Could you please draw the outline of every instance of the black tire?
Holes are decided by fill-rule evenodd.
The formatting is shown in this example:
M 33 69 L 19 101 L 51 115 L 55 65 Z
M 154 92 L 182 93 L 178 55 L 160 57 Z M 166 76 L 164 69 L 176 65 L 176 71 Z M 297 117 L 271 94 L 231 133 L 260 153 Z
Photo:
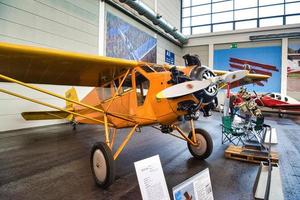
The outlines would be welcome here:
M 199 146 L 197 147 L 190 145 L 187 141 L 188 148 L 191 154 L 196 158 L 202 160 L 208 158 L 211 154 L 213 150 L 213 142 L 211 137 L 209 133 L 206 131 L 202 129 L 195 129 L 196 139 L 197 137 L 197 142 L 199 142 Z M 192 132 L 191 130 L 188 137 L 191 139 L 192 139 Z M 201 145 L 206 145 L 205 149 L 200 149 L 201 147 Z M 205 144 L 202 143 L 205 142 Z
M 284 118 L 284 113 L 280 112 L 278 114 L 279 118 Z
M 105 142 L 97 142 L 92 147 L 90 160 L 91 168 L 94 180 L 97 185 L 98 186 L 104 189 L 109 187 L 114 181 L 115 177 L 115 164 L 112 153 L 110 149 Z M 101 173 L 102 170 L 106 170 L 106 173 L 102 174 Z M 96 166 L 98 168 L 96 172 L 95 170 Z M 98 159 L 97 161 L 95 160 Z

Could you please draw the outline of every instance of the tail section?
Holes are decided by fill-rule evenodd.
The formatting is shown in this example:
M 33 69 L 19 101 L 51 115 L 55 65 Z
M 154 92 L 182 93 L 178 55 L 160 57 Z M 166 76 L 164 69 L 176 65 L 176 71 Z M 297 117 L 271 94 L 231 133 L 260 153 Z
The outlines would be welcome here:
M 75 88 L 73 86 L 72 88 L 66 91 L 65 93 L 65 97 L 72 100 L 77 101 L 79 101 L 77 93 Z M 67 101 L 66 102 L 66 110 L 73 111 L 74 109 L 74 103 Z M 67 119 L 70 121 L 72 121 L 74 116 L 71 114 L 67 116 Z
M 72 87 L 72 88 L 66 91 L 65 93 L 65 97 L 72 100 L 76 101 L 80 101 L 78 99 L 77 93 L 74 87 Z M 66 102 L 66 109 L 69 110 L 74 110 L 74 103 L 67 101 Z

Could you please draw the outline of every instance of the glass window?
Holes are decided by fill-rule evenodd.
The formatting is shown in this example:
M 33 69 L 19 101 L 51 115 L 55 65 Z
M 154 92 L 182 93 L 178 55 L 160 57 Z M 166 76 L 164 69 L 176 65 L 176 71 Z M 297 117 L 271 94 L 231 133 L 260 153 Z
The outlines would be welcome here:
M 182 28 L 182 33 L 185 35 L 191 35 L 191 28 L 189 27 L 187 28 Z
M 218 2 L 223 1 L 225 0 L 212 0 L 212 2 Z
M 182 0 L 182 6 L 184 7 L 188 7 L 192 4 L 190 4 L 191 0 Z
M 123 79 L 124 79 L 124 76 L 122 76 L 120 77 L 115 79 L 111 82 L 112 84 L 112 92 L 109 92 L 109 94 L 107 94 L 105 98 L 107 99 L 111 97 L 115 94 L 118 89 L 119 85 L 121 84 Z M 120 94 L 127 91 L 132 89 L 132 87 L 131 74 L 128 74 L 123 83 L 119 91 L 117 92 Z M 103 88 L 107 88 L 104 90 L 108 92 L 107 87 L 108 89 L 108 85 L 107 85 Z
M 190 10 L 192 9 L 188 8 L 184 8 L 183 10 L 182 8 L 182 17 L 186 17 L 190 16 Z
M 300 13 L 300 2 L 298 3 L 292 3 L 286 4 L 286 14 L 291 14 Z
M 192 0 L 192 5 L 194 6 L 195 5 L 199 5 L 204 4 L 211 3 L 211 0 Z
M 283 23 L 283 18 L 281 17 L 276 17 L 276 18 L 260 19 L 260 27 L 274 26 L 278 25 L 282 25 Z
M 233 1 L 224 1 L 226 2 L 214 3 L 212 5 L 212 11 L 213 13 L 218 12 L 226 11 L 234 9 L 233 8 Z
M 215 23 L 221 22 L 232 21 L 233 19 L 233 12 L 231 11 L 232 12 L 227 12 L 215 14 L 212 15 L 212 22 Z
M 259 10 L 259 17 L 266 17 L 279 15 L 283 15 L 284 13 L 284 5 L 276 5 L 274 6 L 260 7 Z
M 269 5 L 275 4 L 284 3 L 284 0 L 259 0 L 259 6 L 268 5 Z
M 245 29 L 270 26 L 281 25 L 285 22 L 285 24 L 293 24 L 300 23 L 300 0 L 182 0 L 182 20 L 181 22 L 183 34 L 187 35 L 205 33 L 215 31 L 232 30 L 231 26 L 233 24 L 234 29 Z
M 185 27 L 190 26 L 190 18 L 183 18 L 182 21 L 182 27 Z
M 194 26 L 206 24 L 210 24 L 211 22 L 211 16 L 209 15 L 204 15 L 202 16 L 192 17 L 192 26 Z
M 146 72 L 149 73 L 153 73 L 154 72 L 154 68 L 153 70 L 149 65 L 144 65 L 140 67 Z
M 148 79 L 139 72 L 136 72 L 135 77 L 136 87 L 137 93 L 136 91 L 137 97 L 138 106 L 139 106 L 143 105 L 144 101 L 145 101 L 148 90 L 150 86 L 150 83 Z
M 200 6 L 192 7 L 192 15 L 198 15 L 207 14 L 211 12 L 211 4 L 207 4 L 209 5 L 204 5 Z
M 215 25 L 213 26 L 213 30 L 214 32 L 227 31 L 233 30 L 233 23 L 223 23 L 225 24 L 221 24 Z
M 287 16 L 286 19 L 286 24 L 293 24 L 300 23 L 300 15 L 295 15 L 297 16 Z
M 164 67 L 154 64 L 153 66 L 152 64 L 152 68 L 157 72 L 161 72 L 166 71 Z
M 240 29 L 256 28 L 257 26 L 257 20 L 248 20 L 250 21 L 246 21 L 236 22 L 235 25 L 235 29 L 239 30 Z
M 211 26 L 210 25 L 208 26 L 203 26 L 197 27 L 193 27 L 192 32 L 192 34 L 196 34 L 207 33 L 211 32 Z
M 235 0 L 234 3 L 235 3 L 234 6 L 235 4 L 235 9 L 248 8 L 252 7 L 256 7 L 257 5 L 257 0 Z
M 257 8 L 253 8 L 251 9 L 247 9 L 235 11 L 235 20 L 241 20 L 246 19 L 257 18 L 257 12 L 258 14 Z

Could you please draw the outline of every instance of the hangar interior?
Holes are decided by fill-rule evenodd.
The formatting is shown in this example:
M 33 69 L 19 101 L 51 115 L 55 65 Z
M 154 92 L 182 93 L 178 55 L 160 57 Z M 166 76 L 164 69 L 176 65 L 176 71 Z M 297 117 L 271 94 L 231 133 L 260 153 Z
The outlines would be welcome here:
M 265 127 L 275 130 L 277 144 L 271 144 L 271 151 L 275 151 L 278 159 L 275 163 L 280 168 L 276 181 L 284 199 L 300 199 L 300 167 L 298 159 L 300 158 L 300 86 L 300 1 L 294 0 L 117 0 L 63 0 L 59 1 L 47 0 L 0 0 L 0 70 L 0 75 L 18 75 L 18 70 L 13 68 L 15 63 L 27 65 L 26 77 L 35 77 L 33 60 L 39 57 L 30 56 L 30 52 L 39 52 L 44 50 L 25 48 L 29 46 L 73 52 L 79 55 L 104 56 L 153 63 L 146 66 L 154 71 L 156 66 L 169 66 L 170 72 L 173 66 L 181 66 L 188 69 L 188 59 L 182 58 L 189 53 L 192 59 L 197 54 L 200 61 L 199 67 L 205 66 L 207 70 L 226 71 L 247 70 L 250 74 L 267 76 L 266 80 L 253 82 L 249 79 L 241 84 L 250 94 L 251 98 L 256 95 L 256 107 L 261 113 L 257 114 L 252 108 L 244 107 L 253 118 L 263 115 Z M 62 108 L 66 107 L 66 101 L 21 85 L 0 80 L 0 199 L 142 199 L 140 188 L 133 162 L 159 154 L 170 198 L 173 199 L 172 188 L 205 169 L 209 168 L 213 199 L 260 199 L 255 196 L 254 187 L 261 164 L 250 162 L 248 157 L 243 161 L 232 160 L 224 156 L 230 142 L 223 144 L 222 140 L 224 133 L 224 117 L 230 106 L 226 103 L 230 98 L 224 84 L 214 99 L 215 108 L 206 112 L 201 99 L 199 104 L 204 111 L 196 118 L 193 113 L 188 115 L 195 124 L 189 126 L 189 118 L 174 112 L 179 120 L 179 129 L 159 122 L 165 120 L 163 115 L 155 121 L 162 125 L 159 130 L 152 128 L 150 121 L 140 126 L 124 125 L 118 131 L 118 138 L 113 142 L 118 146 L 124 144 L 130 134 L 134 134 L 116 160 L 114 182 L 107 188 L 99 188 L 94 182 L 90 164 L 92 146 L 99 141 L 105 141 L 106 126 L 85 124 L 80 122 L 72 121 L 72 126 L 66 119 L 36 120 L 25 120 L 23 112 L 54 110 L 43 105 L 28 101 L 2 91 L 9 91 Z M 185 141 L 177 140 L 162 132 L 169 128 L 193 133 L 194 126 L 207 130 L 213 143 L 213 149 L 210 156 L 203 161 L 193 157 L 189 152 Z M 73 86 L 77 90 L 78 99 L 87 102 L 86 96 L 95 90 L 91 85 L 41 84 L 51 70 L 50 53 L 48 57 L 40 58 L 38 62 L 45 68 L 39 80 L 32 80 L 32 85 L 62 96 Z M 10 54 L 8 70 L 4 66 L 8 47 L 18 53 L 18 49 L 29 50 L 27 60 L 22 60 L 15 54 Z M 152 93 L 151 80 L 145 95 L 144 83 L 138 79 L 137 70 L 135 84 L 140 82 L 142 98 L 140 106 L 151 98 L 144 96 Z M 67 62 L 61 64 L 68 66 L 68 72 L 61 72 L 57 65 L 57 77 L 52 77 L 53 81 L 62 77 L 73 77 L 72 65 Z M 273 186 L 268 196 L 261 199 L 283 199 L 278 197 Z M 263 100 L 277 99 L 280 105 L 269 105 Z M 150 111 L 141 107 L 135 108 L 145 115 L 150 115 Z M 241 94 L 238 85 L 230 91 L 234 94 Z M 120 88 L 125 81 L 126 74 L 115 87 Z M 266 158 L 270 165 L 271 153 Z M 263 148 L 270 150 L 268 145 L 262 144 Z M 187 82 L 182 81 L 174 83 L 179 85 Z M 116 59 L 115 65 L 122 63 Z M 125 106 L 131 109 L 131 103 Z M 153 101 L 160 102 L 153 96 Z M 114 110 L 121 105 L 116 104 Z M 93 107 L 94 110 L 103 107 Z

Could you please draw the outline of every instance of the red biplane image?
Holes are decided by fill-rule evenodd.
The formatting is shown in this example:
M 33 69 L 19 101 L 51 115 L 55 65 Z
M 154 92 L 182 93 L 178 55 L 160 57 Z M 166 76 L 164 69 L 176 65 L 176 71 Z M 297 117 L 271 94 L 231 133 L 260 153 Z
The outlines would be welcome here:
M 248 60 L 240 59 L 231 57 L 229 60 L 229 65 L 231 69 L 247 70 L 251 73 L 257 74 L 261 74 L 266 75 L 271 77 L 273 72 L 277 72 L 279 71 L 276 67 L 276 66 L 260 63 Z M 264 86 L 264 85 L 261 81 L 254 83 L 260 86 Z

